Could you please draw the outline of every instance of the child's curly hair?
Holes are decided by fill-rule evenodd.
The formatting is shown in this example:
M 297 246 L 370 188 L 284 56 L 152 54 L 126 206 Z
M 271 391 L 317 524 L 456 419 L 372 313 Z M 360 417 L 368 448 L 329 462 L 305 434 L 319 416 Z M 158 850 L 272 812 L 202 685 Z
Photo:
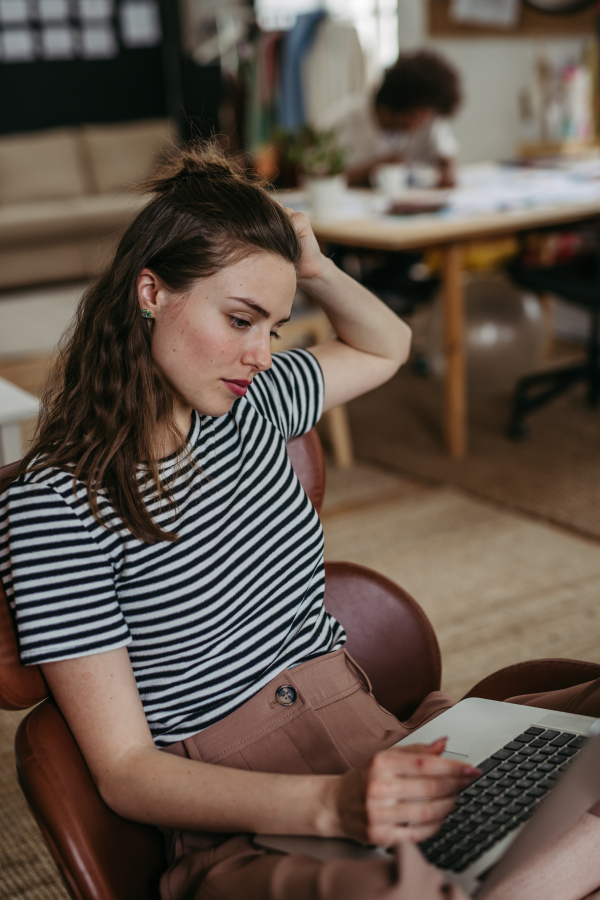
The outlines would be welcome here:
M 394 112 L 402 113 L 425 108 L 433 109 L 441 116 L 451 116 L 460 104 L 462 98 L 461 94 L 460 77 L 456 69 L 441 56 L 431 51 L 424 50 L 400 56 L 397 61 L 387 72 L 375 99 L 376 106 L 384 107 Z

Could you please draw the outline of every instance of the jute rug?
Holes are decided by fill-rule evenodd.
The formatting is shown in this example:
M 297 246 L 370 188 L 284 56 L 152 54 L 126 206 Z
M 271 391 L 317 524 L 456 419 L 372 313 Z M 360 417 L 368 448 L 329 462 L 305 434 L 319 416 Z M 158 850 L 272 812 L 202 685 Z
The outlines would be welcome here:
M 23 714 L 0 710 L 0 900 L 67 900 L 68 896 L 35 822 L 30 813 L 17 782 L 13 744 L 15 731 Z
M 576 390 L 530 416 L 531 434 L 527 441 L 511 442 L 504 434 L 508 413 L 508 399 L 472 399 L 469 410 L 469 456 L 461 462 L 451 461 L 443 451 L 441 435 L 441 385 L 433 379 L 419 377 L 406 368 L 387 384 L 348 405 L 357 458 L 438 483 L 453 484 L 507 506 L 527 512 L 585 534 L 600 537 L 600 409 L 591 410 L 585 404 L 582 390 Z
M 600 662 L 600 544 L 474 497 L 453 488 L 420 488 L 402 485 L 396 497 L 346 509 L 340 504 L 323 515 L 326 559 L 348 560 L 372 567 L 403 586 L 421 604 L 434 626 L 442 651 L 444 688 L 458 700 L 471 686 L 491 672 L 517 661 L 549 656 L 568 657 Z

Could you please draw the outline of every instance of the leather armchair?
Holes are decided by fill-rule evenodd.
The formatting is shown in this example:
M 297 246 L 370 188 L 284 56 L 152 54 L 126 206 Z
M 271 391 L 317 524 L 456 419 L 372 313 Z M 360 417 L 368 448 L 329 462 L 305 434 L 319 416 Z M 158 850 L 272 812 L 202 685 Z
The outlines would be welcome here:
M 48 691 L 39 667 L 21 667 L 9 604 L 0 584 L 0 708 L 15 710 L 36 706 L 20 724 L 16 739 L 17 770 L 22 789 L 73 900 L 158 900 L 158 878 L 166 866 L 161 833 L 156 828 L 126 820 L 109 809 L 99 795 L 86 764 L 65 721 Z M 401 588 L 375 571 L 349 563 L 326 563 L 325 607 L 343 623 L 348 635 L 347 648 L 368 675 L 379 703 L 401 718 L 406 718 L 429 692 L 440 688 L 441 671 L 440 652 L 433 628 L 417 602 Z M 541 660 L 509 667 L 482 681 L 468 695 L 500 699 L 534 690 L 552 690 L 598 677 L 600 666 L 569 660 Z M 299 478 L 315 507 L 320 510 L 324 495 L 325 469 L 320 442 L 315 431 L 289 442 L 288 453 Z M 0 468 L 0 493 L 14 478 L 16 465 Z

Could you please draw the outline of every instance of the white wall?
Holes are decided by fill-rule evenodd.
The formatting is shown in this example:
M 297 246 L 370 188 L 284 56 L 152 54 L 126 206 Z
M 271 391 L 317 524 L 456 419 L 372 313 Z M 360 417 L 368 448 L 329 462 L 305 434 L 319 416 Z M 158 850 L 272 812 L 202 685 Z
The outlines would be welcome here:
M 399 0 L 399 39 L 400 51 L 427 45 L 439 51 L 455 64 L 462 74 L 465 100 L 453 123 L 455 132 L 460 144 L 460 160 L 466 162 L 513 157 L 520 142 L 518 99 L 520 90 L 533 82 L 535 75 L 535 60 L 542 52 L 556 65 L 579 59 L 583 51 L 585 41 L 581 38 L 556 39 L 543 41 L 520 38 L 429 39 L 426 33 L 425 16 L 425 0 Z

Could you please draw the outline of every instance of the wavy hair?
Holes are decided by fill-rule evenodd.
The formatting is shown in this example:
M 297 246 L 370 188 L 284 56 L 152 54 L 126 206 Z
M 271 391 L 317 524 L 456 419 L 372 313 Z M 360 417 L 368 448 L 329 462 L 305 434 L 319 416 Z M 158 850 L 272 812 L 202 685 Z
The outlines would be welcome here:
M 103 492 L 127 528 L 142 541 L 176 540 L 178 536 L 157 526 L 143 498 L 157 497 L 176 508 L 167 482 L 161 479 L 156 453 L 156 435 L 160 428 L 182 445 L 185 439 L 175 424 L 173 396 L 167 380 L 152 358 L 150 324 L 140 316 L 137 287 L 138 276 L 146 266 L 156 273 L 170 293 L 184 294 L 197 279 L 209 276 L 255 252 L 270 252 L 297 266 L 302 255 L 298 235 L 287 214 L 261 184 L 251 178 L 237 162 L 219 152 L 213 144 L 195 145 L 174 153 L 140 189 L 154 196 L 128 226 L 107 269 L 83 294 L 73 320 L 60 342 L 56 364 L 42 396 L 42 409 L 32 445 L 21 464 L 20 474 L 52 466 L 68 472 L 85 483 L 89 505 L 96 520 L 110 528 L 99 506 L 99 491 Z

